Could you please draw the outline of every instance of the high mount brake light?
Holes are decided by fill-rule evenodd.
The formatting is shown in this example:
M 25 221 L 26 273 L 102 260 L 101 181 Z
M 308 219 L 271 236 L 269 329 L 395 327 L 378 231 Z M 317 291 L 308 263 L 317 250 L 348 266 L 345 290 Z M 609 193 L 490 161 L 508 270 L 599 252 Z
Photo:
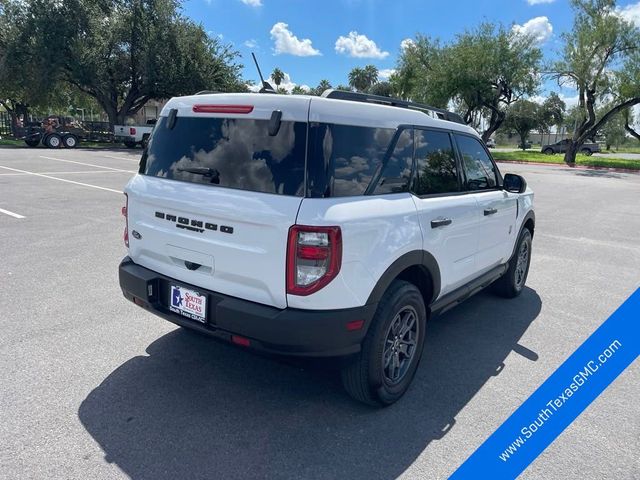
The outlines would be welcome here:
M 125 206 L 122 207 L 121 212 L 122 214 L 125 218 L 125 226 L 123 235 L 123 239 L 126 247 L 128 248 L 129 246 L 128 225 L 128 196 L 125 192 Z
M 240 114 L 248 114 L 252 112 L 255 106 L 251 105 L 224 105 L 216 104 L 212 105 L 202 104 L 197 104 L 199 105 L 194 105 L 192 109 L 194 113 L 225 113 L 229 114 L 233 113 Z
M 287 290 L 288 294 L 304 296 L 309 295 L 321 289 L 333 280 L 340 271 L 342 258 L 342 242 L 340 226 L 322 227 L 295 225 L 289 229 L 286 272 Z

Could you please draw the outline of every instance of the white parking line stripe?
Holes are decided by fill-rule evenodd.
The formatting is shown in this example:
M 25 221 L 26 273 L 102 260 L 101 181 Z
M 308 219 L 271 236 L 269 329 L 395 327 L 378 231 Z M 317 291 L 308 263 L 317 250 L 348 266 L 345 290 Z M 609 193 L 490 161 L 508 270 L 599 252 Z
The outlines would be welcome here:
M 0 208 L 0 213 L 4 213 L 4 214 L 20 219 L 26 218 L 25 217 L 16 213 Z
M 127 170 L 119 169 L 101 165 L 97 165 L 88 163 L 69 160 L 45 156 L 38 156 L 41 158 L 58 161 L 76 164 L 94 167 L 97 168 L 101 168 L 109 170 L 125 172 L 132 173 L 136 173 L 136 171 Z
M 37 173 L 49 175 L 68 174 L 84 174 L 107 173 L 131 173 L 126 171 L 99 170 L 92 170 L 90 171 L 69 171 L 39 172 Z M 30 175 L 24 173 L 0 173 L 0 176 L 23 176 Z
M 102 157 L 117 159 L 121 160 L 134 161 L 137 163 L 141 162 L 140 161 L 140 158 L 137 159 L 129 158 L 122 157 L 109 155 L 104 155 L 103 153 Z
M 52 179 L 68 183 L 89 187 L 121 194 L 124 193 L 120 190 L 110 189 L 110 188 L 98 186 L 70 180 L 51 176 L 44 174 L 36 173 L 8 167 L 0 165 L 0 167 L 5 169 L 21 173 L 29 174 L 40 177 Z

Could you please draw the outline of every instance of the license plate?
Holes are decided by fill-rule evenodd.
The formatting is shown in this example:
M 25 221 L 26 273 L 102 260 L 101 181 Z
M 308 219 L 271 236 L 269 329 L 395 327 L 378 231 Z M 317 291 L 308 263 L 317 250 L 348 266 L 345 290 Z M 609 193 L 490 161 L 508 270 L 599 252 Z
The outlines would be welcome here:
M 195 291 L 176 285 L 171 285 L 170 290 L 170 302 L 169 307 L 170 311 L 199 322 L 206 323 L 206 296 L 202 295 Z

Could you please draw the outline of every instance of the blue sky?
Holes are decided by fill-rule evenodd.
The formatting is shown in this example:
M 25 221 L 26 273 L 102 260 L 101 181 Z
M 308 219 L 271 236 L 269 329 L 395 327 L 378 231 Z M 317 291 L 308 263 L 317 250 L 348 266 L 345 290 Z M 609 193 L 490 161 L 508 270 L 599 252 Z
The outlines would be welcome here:
M 334 85 L 347 83 L 347 74 L 353 67 L 374 64 L 384 75 L 394 68 L 403 41 L 420 33 L 447 41 L 466 29 L 473 28 L 483 21 L 500 22 L 506 25 L 516 25 L 537 36 L 546 58 L 552 58 L 561 50 L 560 35 L 572 27 L 573 14 L 568 0 L 415 0 L 399 1 L 367 0 L 326 0 L 322 2 L 294 0 L 188 0 L 184 6 L 184 14 L 203 24 L 210 35 L 219 35 L 223 42 L 232 44 L 242 55 L 245 79 L 258 79 L 249 52 L 255 51 L 265 74 L 277 66 L 289 75 L 289 89 L 295 84 L 314 86 L 324 77 Z M 618 1 L 618 8 L 626 17 L 640 25 L 640 0 Z M 549 81 L 542 90 L 557 90 L 570 101 L 575 92 L 561 89 Z

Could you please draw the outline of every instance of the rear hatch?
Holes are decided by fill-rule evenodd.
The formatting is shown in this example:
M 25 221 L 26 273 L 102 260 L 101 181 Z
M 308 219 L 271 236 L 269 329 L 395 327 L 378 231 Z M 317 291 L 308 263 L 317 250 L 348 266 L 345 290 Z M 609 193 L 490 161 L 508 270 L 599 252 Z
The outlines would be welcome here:
M 184 283 L 240 298 L 281 308 L 286 307 L 285 274 L 288 230 L 294 223 L 303 196 L 309 98 L 251 94 L 216 94 L 172 99 L 164 108 L 141 162 L 140 174 L 135 176 L 125 189 L 128 199 L 129 254 L 134 262 Z M 273 122 L 278 115 L 274 110 L 281 111 L 281 122 Z M 275 134 L 274 123 L 280 123 Z

